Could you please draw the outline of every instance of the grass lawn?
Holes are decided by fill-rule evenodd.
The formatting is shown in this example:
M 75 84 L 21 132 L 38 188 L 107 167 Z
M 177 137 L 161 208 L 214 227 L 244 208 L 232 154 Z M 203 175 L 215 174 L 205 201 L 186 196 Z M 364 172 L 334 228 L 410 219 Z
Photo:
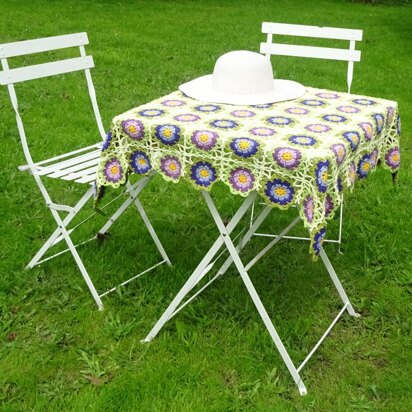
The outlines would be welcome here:
M 149 345 L 140 343 L 217 235 L 200 194 L 186 184 L 170 185 L 157 176 L 141 198 L 174 265 L 170 268 L 163 266 L 104 299 L 106 309 L 99 313 L 70 255 L 65 255 L 26 272 L 25 266 L 55 227 L 32 178 L 16 169 L 24 162 L 13 113 L 6 89 L 0 88 L 0 158 L 2 182 L 0 192 L 0 411 L 339 411 L 410 411 L 412 407 L 411 377 L 412 291 L 412 152 L 412 70 L 412 5 L 366 4 L 340 0 L 209 1 L 9 0 L 0 2 L 0 43 L 86 31 L 96 66 L 93 76 L 104 123 L 107 129 L 113 116 L 175 90 L 179 84 L 212 71 L 216 58 L 229 50 L 259 50 L 261 21 L 271 21 L 364 29 L 361 62 L 355 65 L 352 93 L 391 99 L 399 102 L 402 123 L 402 167 L 395 187 L 387 170 L 379 169 L 346 197 L 342 256 L 334 245 L 326 245 L 326 251 L 361 317 L 357 319 L 345 315 L 301 373 L 309 393 L 301 398 L 241 281 L 233 269 L 172 320 Z M 306 243 L 282 242 L 251 271 L 251 277 L 294 361 L 300 363 L 340 308 L 340 301 L 321 262 L 312 263 Z M 34 156 L 41 158 L 98 140 L 81 73 L 23 84 L 16 88 Z M 132 207 L 102 243 L 90 242 L 79 251 L 100 291 L 136 273 L 157 259 L 151 241 Z M 310 86 L 345 91 L 345 63 L 282 58 L 272 64 L 278 77 L 291 78 Z M 217 185 L 213 193 L 224 216 L 231 216 L 242 200 L 229 195 L 227 188 Z M 275 213 L 265 228 L 280 228 L 294 213 Z M 92 233 L 102 225 L 102 217 L 87 225 L 78 236 Z M 251 256 L 264 244 L 259 237 L 244 253 Z M 65 196 L 77 198 L 81 191 L 77 186 L 65 190 Z M 59 193 L 60 182 L 52 182 L 52 191 Z M 330 233 L 336 232 L 337 219 L 330 223 Z

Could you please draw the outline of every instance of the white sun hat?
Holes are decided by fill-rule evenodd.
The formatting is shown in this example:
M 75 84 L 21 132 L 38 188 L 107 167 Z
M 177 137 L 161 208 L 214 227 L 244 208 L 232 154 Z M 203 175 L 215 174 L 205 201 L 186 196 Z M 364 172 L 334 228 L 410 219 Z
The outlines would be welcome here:
M 290 100 L 298 98 L 304 95 L 305 91 L 304 86 L 294 81 L 277 79 L 273 79 L 273 70 L 270 60 L 261 54 L 249 51 L 233 51 L 220 56 L 215 64 L 213 74 L 202 76 L 179 86 L 179 90 L 188 96 L 195 99 L 207 102 L 216 103 L 225 103 L 237 105 L 254 105 L 271 103 Z

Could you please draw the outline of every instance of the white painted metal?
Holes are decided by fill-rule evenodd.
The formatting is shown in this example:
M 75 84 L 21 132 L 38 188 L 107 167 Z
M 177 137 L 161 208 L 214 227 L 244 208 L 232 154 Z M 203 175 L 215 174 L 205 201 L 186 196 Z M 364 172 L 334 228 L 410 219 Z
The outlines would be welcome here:
M 353 40 L 358 41 L 362 40 L 363 31 L 362 30 L 325 27 L 302 25 L 279 23 L 264 22 L 262 25 L 262 33 L 282 35 L 287 35 L 304 37 L 321 38 L 344 40 Z
M 260 43 L 260 53 L 265 54 L 288 56 L 324 59 L 342 61 L 356 62 L 360 61 L 361 51 L 335 48 L 293 45 L 276 43 Z
M 15 112 L 18 129 L 23 150 L 27 163 L 18 170 L 31 172 L 49 209 L 57 224 L 57 228 L 28 264 L 28 269 L 49 260 L 66 252 L 70 251 L 99 309 L 103 309 L 101 297 L 107 294 L 99 295 L 89 276 L 77 251 L 76 247 L 89 241 L 96 237 L 74 245 L 70 237 L 73 231 L 90 218 L 85 219 L 73 228 L 68 229 L 69 223 L 73 220 L 94 194 L 94 188 L 90 187 L 74 207 L 53 202 L 41 179 L 43 177 L 50 177 L 66 180 L 74 180 L 80 183 L 90 183 L 94 181 L 100 156 L 101 142 L 90 146 L 35 163 L 32 158 L 29 148 L 22 120 L 18 108 L 18 102 L 14 87 L 14 83 L 81 70 L 85 71 L 89 94 L 93 108 L 100 137 L 104 140 L 105 134 L 97 103 L 95 91 L 89 69 L 93 67 L 93 60 L 91 56 L 86 56 L 84 46 L 88 41 L 86 33 L 62 36 L 0 45 L 0 55 L 3 71 L 0 72 L 0 84 L 7 85 L 12 105 Z M 105 230 L 123 213 L 130 204 L 134 202 L 155 244 L 163 258 L 161 262 L 121 284 L 124 285 L 157 266 L 164 263 L 170 263 L 165 251 L 152 226 L 137 196 L 150 179 L 144 178 L 134 185 L 127 183 L 127 192 L 128 198 L 114 215 Z M 81 57 L 54 62 L 23 67 L 10 70 L 7 58 L 22 55 L 64 48 L 74 46 L 80 47 Z M 69 248 L 46 258 L 42 259 L 46 252 L 63 239 Z M 66 217 L 62 219 L 59 212 L 67 213 Z

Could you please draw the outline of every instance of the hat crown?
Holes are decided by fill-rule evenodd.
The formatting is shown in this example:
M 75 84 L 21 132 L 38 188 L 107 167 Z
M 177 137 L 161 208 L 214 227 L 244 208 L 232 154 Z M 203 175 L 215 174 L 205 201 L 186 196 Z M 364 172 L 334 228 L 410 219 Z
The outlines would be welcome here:
M 220 92 L 232 94 L 243 95 L 271 92 L 274 87 L 272 66 L 270 60 L 261 54 L 248 51 L 233 51 L 223 55 L 217 60 L 214 68 L 212 84 L 214 89 Z

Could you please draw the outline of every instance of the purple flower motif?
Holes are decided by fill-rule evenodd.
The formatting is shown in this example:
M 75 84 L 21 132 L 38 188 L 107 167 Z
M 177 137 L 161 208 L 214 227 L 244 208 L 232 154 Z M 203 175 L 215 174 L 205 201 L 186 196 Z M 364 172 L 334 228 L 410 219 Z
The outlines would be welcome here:
M 236 110 L 230 113 L 230 114 L 235 117 L 244 118 L 252 117 L 256 115 L 257 114 L 252 111 L 246 110 Z
M 304 208 L 304 214 L 308 223 L 312 223 L 314 214 L 314 201 L 312 196 L 310 195 L 308 195 L 305 199 L 303 204 Z
M 181 100 L 176 100 L 177 99 L 173 100 L 166 100 L 160 103 L 164 106 L 171 107 L 177 107 L 181 106 L 186 105 L 186 102 Z
M 327 193 L 325 200 L 325 217 L 329 217 L 331 214 L 334 208 L 334 203 L 332 197 L 328 194 Z
M 369 174 L 373 167 L 372 165 L 371 156 L 370 154 L 365 154 L 359 162 L 357 172 L 360 179 L 364 178 Z
M 218 135 L 216 132 L 213 132 L 205 130 L 197 130 L 192 134 L 191 141 L 199 148 L 207 151 L 214 147 L 215 146 L 217 141 Z
M 344 145 L 342 144 L 333 144 L 330 148 L 334 153 L 336 157 L 337 163 L 339 165 L 342 163 L 346 155 L 346 150 Z
M 340 115 L 332 114 L 330 115 L 324 115 L 322 118 L 327 121 L 335 123 L 345 122 L 348 119 L 345 117 Z
M 349 174 L 348 172 L 350 184 L 351 186 L 355 183 L 356 179 L 356 167 L 354 162 L 352 162 L 349 169 Z
M 378 162 L 378 158 L 379 152 L 377 148 L 376 148 L 372 151 L 371 156 L 371 163 L 373 168 L 375 168 Z
M 275 130 L 269 128 L 263 127 L 257 127 L 249 130 L 250 133 L 254 135 L 261 136 L 271 136 L 275 134 L 276 133 Z
M 283 181 L 280 179 L 275 179 L 272 181 L 268 181 L 266 184 L 265 194 L 271 202 L 284 206 L 292 202 L 293 198 L 295 192 L 294 189 L 288 181 Z
M 398 115 L 397 120 L 397 127 L 396 125 L 397 131 L 397 132 L 398 137 L 401 133 L 401 120 L 400 115 Z
M 328 99 L 338 99 L 339 97 L 339 95 L 335 93 L 317 93 L 316 96 L 321 98 Z
M 364 132 L 364 136 L 365 140 L 370 141 L 373 135 L 373 127 L 371 123 L 367 122 L 363 122 L 358 125 L 361 127 Z
M 343 188 L 342 183 L 342 179 L 339 177 L 338 177 L 336 182 L 339 194 L 341 191 L 342 193 Z
M 216 179 L 216 171 L 214 167 L 208 162 L 199 161 L 191 167 L 191 178 L 197 185 L 205 187 L 209 187 Z
M 347 132 L 343 133 L 343 136 L 350 144 L 352 151 L 355 151 L 358 146 L 360 141 L 360 137 L 358 132 L 352 131 Z
M 165 173 L 165 175 L 171 178 L 176 180 L 180 177 L 181 173 L 181 164 L 177 157 L 171 156 L 166 156 L 160 160 L 160 166 L 161 170 Z
M 203 112 L 215 112 L 221 110 L 221 107 L 217 105 L 213 105 L 209 104 L 211 105 L 203 105 L 197 106 L 196 105 L 195 110 Z
M 236 168 L 230 172 L 229 182 L 234 189 L 243 193 L 248 191 L 252 189 L 255 180 L 253 174 L 249 169 L 245 168 Z
M 113 132 L 109 131 L 106 136 L 106 138 L 102 146 L 102 149 L 100 150 L 104 151 L 108 149 L 110 145 L 112 138 L 112 133 Z
M 144 174 L 148 172 L 151 168 L 151 164 L 149 159 L 148 156 L 143 152 L 138 150 L 131 154 L 130 159 L 130 164 L 135 172 L 135 173 L 140 174 Z
M 394 117 L 395 109 L 394 107 L 388 107 L 387 111 L 387 115 L 386 120 L 387 127 L 390 127 L 392 123 Z
M 399 147 L 394 147 L 390 149 L 389 149 L 385 156 L 386 164 L 393 169 L 397 169 L 399 167 L 400 163 L 400 152 Z
M 321 100 L 311 99 L 309 100 L 304 100 L 299 103 L 301 103 L 308 106 L 317 107 L 325 105 L 325 102 Z
M 236 138 L 232 140 L 230 144 L 230 148 L 233 150 L 236 155 L 244 158 L 248 158 L 257 153 L 258 149 L 260 145 L 259 143 L 252 139 L 244 137 L 240 138 Z
M 290 148 L 277 148 L 273 154 L 274 160 L 281 166 L 291 170 L 299 166 L 302 155 L 298 150 Z
M 321 124 L 312 124 L 305 126 L 305 129 L 312 132 L 319 133 L 324 133 L 330 131 L 331 129 L 329 126 Z
M 295 136 L 290 136 L 288 140 L 292 143 L 302 146 L 312 146 L 316 144 L 317 142 L 318 141 L 314 138 L 309 136 L 303 135 L 293 135 Z
M 220 119 L 222 120 L 217 120 L 210 122 L 210 124 L 211 126 L 223 129 L 225 129 L 235 128 L 239 125 L 236 122 L 228 119 Z
M 164 110 L 154 109 L 148 109 L 138 112 L 141 116 L 148 117 L 155 117 L 163 115 L 165 113 Z
M 320 161 L 318 162 L 316 167 L 315 172 L 316 181 L 319 192 L 324 193 L 325 193 L 328 187 L 328 179 L 329 165 L 329 161 L 325 160 L 327 161 Z
M 113 157 L 105 163 L 104 170 L 104 175 L 107 181 L 114 183 L 116 183 L 120 181 L 123 177 L 123 169 L 118 158 L 114 157 Z
M 356 99 L 352 100 L 354 103 L 365 106 L 374 105 L 376 104 L 376 102 L 372 100 L 368 99 L 364 99 L 362 98 L 360 99 Z
M 326 234 L 326 228 L 322 228 L 316 233 L 313 240 L 312 247 L 314 251 L 316 256 L 319 255 L 321 248 L 323 242 Z
M 285 126 L 290 124 L 293 123 L 293 120 L 289 118 L 285 117 L 277 116 L 273 116 L 275 117 L 270 117 L 265 120 L 270 124 L 281 126 Z
M 384 126 L 384 117 L 382 114 L 378 113 L 377 113 L 373 115 L 375 122 L 378 135 L 379 133 L 380 135 L 382 131 Z
M 176 121 L 185 122 L 194 122 L 200 119 L 200 116 L 191 114 L 182 114 L 173 117 Z
M 180 138 L 181 129 L 177 126 L 170 124 L 166 124 L 164 125 L 160 125 L 156 126 L 155 130 L 155 134 L 158 139 L 163 143 L 167 145 L 174 145 Z
M 359 108 L 352 106 L 340 106 L 336 109 L 342 112 L 351 114 L 356 113 L 357 113 L 361 110 Z
M 131 119 L 120 122 L 124 131 L 128 136 L 134 140 L 142 140 L 144 136 L 145 132 L 145 128 L 142 122 L 138 120 Z
M 289 108 L 285 109 L 286 112 L 290 114 L 299 115 L 305 115 L 311 112 L 307 109 L 296 107 L 292 107 L 294 108 Z

